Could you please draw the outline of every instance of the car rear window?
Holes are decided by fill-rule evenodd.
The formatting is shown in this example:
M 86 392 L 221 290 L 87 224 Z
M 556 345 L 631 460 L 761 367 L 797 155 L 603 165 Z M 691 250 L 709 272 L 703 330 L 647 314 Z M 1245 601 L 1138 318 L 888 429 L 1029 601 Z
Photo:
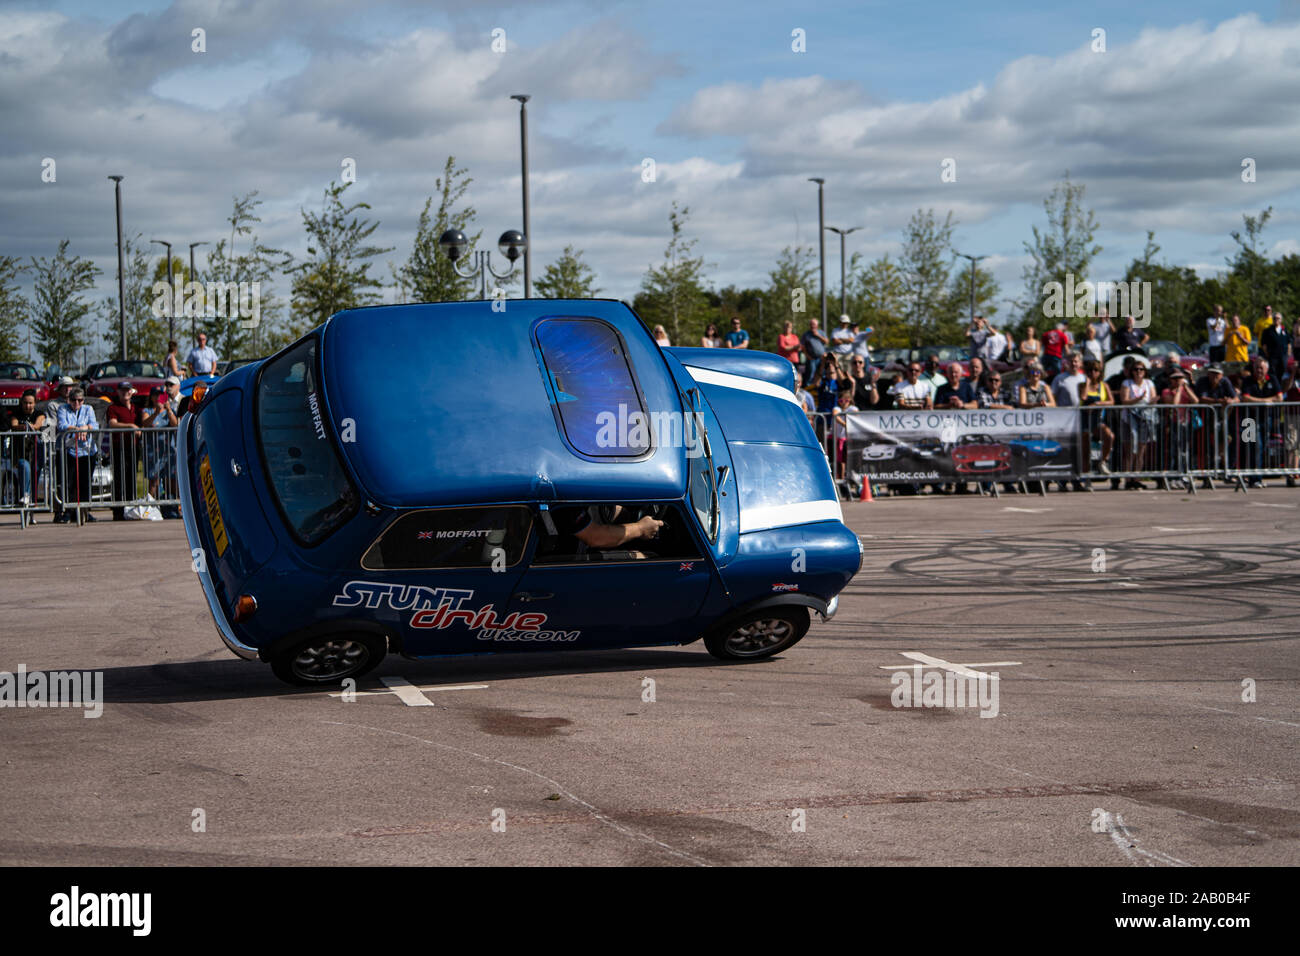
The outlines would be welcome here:
M 557 413 L 566 440 L 579 454 L 594 458 L 640 457 L 651 449 L 649 427 L 638 389 L 620 337 L 611 326 L 598 320 L 579 318 L 559 318 L 542 321 L 535 329 L 536 339 L 555 400 Z
M 398 570 L 465 568 L 504 569 L 518 563 L 522 556 L 531 525 L 531 512 L 524 506 L 497 506 L 426 510 L 405 514 L 390 525 L 368 550 L 362 560 L 362 567 L 368 570 Z
M 335 448 L 320 392 L 317 336 L 304 339 L 264 367 L 259 378 L 255 413 L 264 466 L 278 505 L 287 524 L 303 544 L 316 544 L 351 517 L 356 511 L 358 497 Z

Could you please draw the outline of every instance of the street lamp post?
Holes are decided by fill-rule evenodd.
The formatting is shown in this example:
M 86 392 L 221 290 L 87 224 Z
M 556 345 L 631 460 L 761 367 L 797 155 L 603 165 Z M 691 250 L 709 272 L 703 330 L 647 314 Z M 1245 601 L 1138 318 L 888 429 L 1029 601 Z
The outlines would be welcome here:
M 832 226 L 825 226 L 827 230 L 837 233 L 840 237 L 841 255 L 841 315 L 847 315 L 846 296 L 846 271 L 845 248 L 845 236 L 863 227 L 852 227 L 848 229 L 842 229 Z
M 172 243 L 160 240 L 150 239 L 151 243 L 164 245 L 166 249 L 168 272 L 168 341 L 175 339 L 174 326 L 174 304 L 175 300 L 172 270 Z
M 973 324 L 975 313 L 975 281 L 976 263 L 981 260 L 988 257 L 988 255 L 976 256 L 954 252 L 957 256 L 967 258 L 970 262 L 970 322 Z
M 194 252 L 196 246 L 206 245 L 208 242 L 195 242 L 189 244 L 190 265 L 189 282 L 198 282 L 197 277 Z M 195 315 L 192 311 L 191 316 L 191 342 L 196 341 L 196 328 Z
M 487 279 L 489 274 L 496 279 L 503 280 L 513 273 L 515 262 L 526 252 L 527 238 L 517 230 L 508 230 L 499 237 L 498 250 L 510 261 L 510 268 L 503 273 L 497 273 L 490 264 L 490 251 L 482 250 L 475 252 L 476 264 L 467 272 L 462 272 L 457 262 L 464 253 L 468 241 L 461 230 L 449 229 L 440 236 L 438 243 L 451 262 L 457 275 L 467 279 L 478 279 L 480 283 L 480 299 L 487 299 Z
M 825 253 L 824 234 L 825 230 L 824 217 L 824 187 L 825 179 L 820 177 L 811 177 L 807 180 L 818 184 L 819 241 L 819 264 L 821 319 L 821 327 L 825 335 L 827 328 L 827 312 L 825 270 Z
M 524 94 L 515 94 L 510 97 L 520 102 L 520 125 L 523 233 L 525 239 L 531 240 L 530 219 L 528 154 L 527 149 L 527 119 L 526 104 L 531 96 Z M 524 298 L 531 298 L 531 242 L 524 245 L 523 258 Z
M 115 182 L 115 195 L 117 242 L 119 296 L 119 348 L 121 361 L 126 359 L 126 333 L 124 296 L 125 292 L 124 262 L 122 232 L 122 208 L 120 184 L 124 177 L 120 175 L 111 175 L 107 178 Z

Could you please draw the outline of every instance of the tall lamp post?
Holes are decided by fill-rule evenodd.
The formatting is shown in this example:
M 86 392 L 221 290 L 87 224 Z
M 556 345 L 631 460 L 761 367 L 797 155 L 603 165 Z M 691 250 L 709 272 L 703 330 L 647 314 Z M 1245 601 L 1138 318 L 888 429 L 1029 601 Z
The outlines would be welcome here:
M 977 262 L 989 257 L 988 255 L 974 256 L 954 251 L 957 256 L 967 258 L 970 262 L 970 322 L 973 324 L 975 313 L 975 280 L 976 266 Z
M 189 244 L 190 270 L 189 277 L 191 282 L 197 282 L 197 272 L 196 272 L 194 251 L 197 246 L 206 245 L 208 242 L 195 242 Z M 196 341 L 196 327 L 195 316 L 192 312 L 191 317 L 191 342 Z
M 497 273 L 490 264 L 490 251 L 482 250 L 475 252 L 476 264 L 467 272 L 463 272 L 457 263 L 464 253 L 469 242 L 461 230 L 449 229 L 440 236 L 438 243 L 451 262 L 457 275 L 467 279 L 478 279 L 480 283 L 480 299 L 486 299 L 488 274 L 501 281 L 513 273 L 515 263 L 525 252 L 527 245 L 526 237 L 517 230 L 508 230 L 499 237 L 498 249 L 511 265 L 504 273 Z
M 151 238 L 150 243 L 166 246 L 169 294 L 168 299 L 168 335 L 169 341 L 175 339 L 174 326 L 174 304 L 175 300 L 173 280 L 172 253 L 172 243 Z
M 522 199 L 523 235 L 527 240 L 531 240 L 530 221 L 528 154 L 527 152 L 527 119 L 526 104 L 531 96 L 524 94 L 515 94 L 510 97 L 520 103 L 521 176 L 522 180 Z M 523 247 L 524 273 L 524 298 L 531 298 L 531 245 L 529 241 Z
M 125 293 L 124 261 L 122 231 L 122 206 L 120 184 L 124 177 L 120 175 L 110 175 L 108 179 L 114 181 L 116 214 L 118 272 L 119 296 L 119 359 L 124 361 L 126 357 L 126 334 L 124 297 Z
M 832 226 L 826 226 L 825 229 L 838 234 L 840 238 L 841 254 L 841 315 L 847 315 L 846 296 L 846 270 L 845 247 L 845 236 L 863 227 L 852 227 L 848 229 L 842 229 Z
M 827 311 L 825 269 L 825 250 L 824 235 L 825 231 L 824 216 L 824 187 L 825 179 L 820 177 L 811 177 L 807 180 L 818 184 L 819 241 L 819 265 L 820 287 L 821 324 L 824 335 L 827 331 Z

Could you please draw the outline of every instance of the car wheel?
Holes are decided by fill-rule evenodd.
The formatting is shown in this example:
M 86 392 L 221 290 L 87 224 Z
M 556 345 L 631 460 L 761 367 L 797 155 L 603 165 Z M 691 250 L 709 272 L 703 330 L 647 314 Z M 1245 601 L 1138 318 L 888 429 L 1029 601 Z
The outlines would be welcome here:
M 357 678 L 371 670 L 380 663 L 387 651 L 385 640 L 380 635 L 360 633 L 340 633 L 311 638 L 283 652 L 271 661 L 272 671 L 282 680 L 290 684 L 310 686 L 335 685 L 349 678 Z
M 704 641 L 710 653 L 723 660 L 751 660 L 765 658 L 785 650 L 797 643 L 807 632 L 811 623 L 807 610 L 802 607 L 783 606 L 756 610 L 705 636 Z

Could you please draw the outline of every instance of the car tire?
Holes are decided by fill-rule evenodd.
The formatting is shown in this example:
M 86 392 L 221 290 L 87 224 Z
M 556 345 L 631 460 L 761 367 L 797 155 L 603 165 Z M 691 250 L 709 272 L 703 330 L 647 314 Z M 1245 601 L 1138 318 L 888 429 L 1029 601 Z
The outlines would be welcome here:
M 705 635 L 704 640 L 707 649 L 715 657 L 725 660 L 754 660 L 766 658 L 792 647 L 808 632 L 810 620 L 807 608 L 796 606 L 779 606 L 754 610 Z
M 368 633 L 347 632 L 317 636 L 297 643 L 271 660 L 271 667 L 276 676 L 287 683 L 302 686 L 332 686 L 350 678 L 355 679 L 369 672 L 381 662 L 387 652 L 387 643 L 382 635 Z

